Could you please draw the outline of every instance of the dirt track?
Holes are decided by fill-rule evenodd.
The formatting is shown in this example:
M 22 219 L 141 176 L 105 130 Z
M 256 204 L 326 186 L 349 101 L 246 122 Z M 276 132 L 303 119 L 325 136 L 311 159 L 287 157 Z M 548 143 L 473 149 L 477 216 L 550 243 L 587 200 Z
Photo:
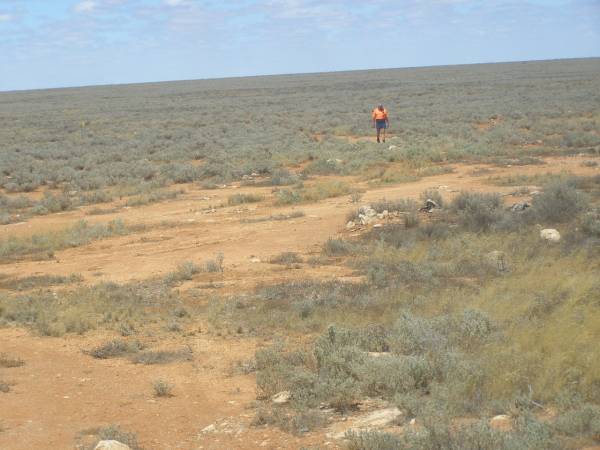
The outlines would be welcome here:
M 158 366 L 135 365 L 122 359 L 95 360 L 81 351 L 116 336 L 101 332 L 62 338 L 39 338 L 24 330 L 0 329 L 0 351 L 22 358 L 27 363 L 20 368 L 0 369 L 1 378 L 15 384 L 9 394 L 0 394 L 0 425 L 7 429 L 0 433 L 0 448 L 9 450 L 73 448 L 77 434 L 84 429 L 116 422 L 126 430 L 136 431 L 145 449 L 207 449 L 296 448 L 324 443 L 327 439 L 319 432 L 299 438 L 275 430 L 249 427 L 253 412 L 250 405 L 256 394 L 253 375 L 224 376 L 233 362 L 251 357 L 261 341 L 251 338 L 218 337 L 205 332 L 188 337 L 151 336 L 157 345 L 172 348 L 188 345 L 194 350 L 194 361 Z M 62 275 L 80 273 L 89 284 L 103 279 L 120 282 L 163 275 L 184 261 L 202 262 L 220 252 L 225 254 L 225 272 L 219 279 L 225 292 L 249 290 L 258 283 L 291 278 L 352 276 L 348 268 L 333 266 L 288 270 L 267 262 L 269 258 L 283 251 L 293 251 L 305 255 L 316 253 L 327 238 L 346 233 L 344 226 L 347 213 L 357 207 L 346 196 L 294 207 L 273 207 L 270 188 L 230 188 L 206 192 L 188 186 L 184 195 L 175 200 L 100 216 L 85 216 L 86 208 L 62 214 L 35 218 L 24 224 L 0 226 L 2 236 L 25 236 L 44 230 L 63 228 L 82 218 L 94 223 L 121 218 L 128 224 L 147 224 L 149 229 L 143 233 L 98 241 L 88 245 L 57 252 L 56 260 L 23 262 L 0 265 L 0 275 L 16 278 L 39 274 Z M 511 192 L 515 189 L 484 184 L 488 176 L 541 173 L 566 171 L 583 175 L 599 174 L 600 169 L 581 166 L 582 160 L 591 158 L 565 157 L 548 159 L 545 165 L 501 168 L 490 166 L 491 172 L 482 177 L 471 176 L 473 171 L 484 166 L 454 165 L 455 172 L 426 178 L 417 182 L 373 188 L 363 185 L 366 190 L 361 204 L 384 198 L 418 197 L 425 189 L 439 188 L 446 198 L 461 190 Z M 268 196 L 262 203 L 219 208 L 207 215 L 201 209 L 227 200 L 235 192 L 260 192 Z M 151 381 L 161 377 L 171 380 L 176 385 L 174 398 L 153 399 Z M 251 219 L 289 212 L 294 209 L 302 210 L 306 216 L 289 220 L 242 223 L 241 219 Z M 199 430 L 216 423 L 217 432 L 203 434 Z M 507 197 L 507 202 L 516 201 L 516 197 Z M 326 448 L 336 448 L 333 442 Z

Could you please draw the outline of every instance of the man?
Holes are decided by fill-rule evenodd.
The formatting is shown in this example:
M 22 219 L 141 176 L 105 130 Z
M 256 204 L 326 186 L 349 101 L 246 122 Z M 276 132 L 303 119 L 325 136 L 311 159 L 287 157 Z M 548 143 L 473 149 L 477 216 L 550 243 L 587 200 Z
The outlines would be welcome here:
M 389 123 L 388 116 L 387 112 L 383 105 L 380 105 L 372 111 L 372 119 L 373 125 L 376 129 L 377 133 L 377 142 L 380 143 L 380 133 L 383 128 L 383 142 L 385 142 L 386 133 L 386 129 L 389 127 Z

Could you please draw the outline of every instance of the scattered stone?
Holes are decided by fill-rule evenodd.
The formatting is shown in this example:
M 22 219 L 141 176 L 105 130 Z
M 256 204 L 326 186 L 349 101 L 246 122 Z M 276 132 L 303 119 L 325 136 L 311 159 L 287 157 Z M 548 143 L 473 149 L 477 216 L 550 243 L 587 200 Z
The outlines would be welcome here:
M 554 242 L 556 243 L 560 241 L 561 240 L 561 236 L 557 229 L 542 229 L 540 232 L 540 236 L 541 238 L 550 242 Z
M 344 438 L 345 434 L 350 431 L 357 432 L 368 430 L 379 429 L 384 428 L 395 423 L 402 414 L 402 413 L 397 407 L 391 407 L 377 410 L 360 416 L 351 418 L 344 423 L 338 422 L 332 426 L 327 436 L 332 438 L 339 439 Z
M 99 442 L 96 446 L 94 450 L 130 450 L 132 449 L 128 446 L 118 441 L 114 440 L 104 440 Z
M 278 404 L 285 404 L 289 402 L 291 398 L 291 393 L 288 391 L 282 391 L 272 396 L 274 397 L 271 398 L 271 399 L 273 403 Z
M 425 206 L 419 209 L 419 211 L 426 212 L 432 212 L 432 210 L 440 208 L 439 206 L 435 201 L 431 199 L 427 199 L 425 203 Z
M 511 211 L 516 212 L 520 212 L 532 206 L 527 202 L 519 202 L 514 204 L 513 204 L 510 209 Z
M 359 219 L 361 224 L 363 225 L 367 225 L 374 221 L 377 216 L 377 212 L 369 205 L 365 205 L 359 208 Z
M 216 431 L 216 427 L 214 424 L 210 424 L 201 430 L 201 433 L 205 434 L 210 433 L 212 433 Z
M 498 415 L 490 419 L 489 425 L 492 429 L 502 431 L 509 431 L 512 429 L 512 425 L 510 416 L 506 415 Z
M 355 228 L 356 224 L 354 221 L 349 221 L 346 225 L 346 229 L 349 230 L 351 230 Z

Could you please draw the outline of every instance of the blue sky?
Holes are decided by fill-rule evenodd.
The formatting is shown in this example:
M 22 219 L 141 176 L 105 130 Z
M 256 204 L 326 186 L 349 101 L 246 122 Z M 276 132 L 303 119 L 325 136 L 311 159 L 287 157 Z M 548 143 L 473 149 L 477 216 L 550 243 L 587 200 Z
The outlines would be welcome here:
M 0 0 L 0 91 L 5 90 L 267 74 L 451 64 L 499 61 L 600 56 L 600 0 L 241 0 Z

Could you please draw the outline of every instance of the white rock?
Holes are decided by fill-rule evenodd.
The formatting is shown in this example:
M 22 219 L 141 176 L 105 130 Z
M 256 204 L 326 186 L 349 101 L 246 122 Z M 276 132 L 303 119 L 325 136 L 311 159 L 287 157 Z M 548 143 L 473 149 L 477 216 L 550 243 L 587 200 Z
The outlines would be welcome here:
M 356 225 L 354 221 L 349 221 L 346 225 L 346 229 L 349 230 L 353 229 Z
M 212 433 L 216 431 L 216 427 L 214 424 L 210 424 L 201 430 L 201 432 L 205 434 L 208 433 Z
M 99 442 L 96 446 L 94 450 L 130 450 L 132 449 L 128 446 L 118 441 L 114 440 L 104 440 Z
M 373 227 L 375 228 L 379 228 L 383 226 L 381 223 L 376 223 L 378 224 L 374 224 Z
M 274 397 L 271 398 L 271 399 L 273 403 L 278 404 L 284 404 L 289 402 L 291 398 L 291 393 L 288 391 L 282 391 L 272 396 Z
M 552 242 L 559 242 L 561 239 L 560 233 L 555 229 L 542 229 L 540 232 L 540 237 L 545 240 Z
M 345 423 L 337 423 L 332 426 L 326 436 L 342 440 L 348 431 L 359 432 L 365 430 L 381 429 L 394 423 L 403 413 L 398 408 L 393 407 L 389 408 L 381 409 L 356 417 L 354 417 Z
M 387 148 L 390 150 L 394 150 L 398 148 L 396 145 L 391 145 Z
M 489 423 L 491 428 L 502 431 L 510 431 L 512 427 L 511 418 L 507 415 L 498 415 L 490 419 Z

